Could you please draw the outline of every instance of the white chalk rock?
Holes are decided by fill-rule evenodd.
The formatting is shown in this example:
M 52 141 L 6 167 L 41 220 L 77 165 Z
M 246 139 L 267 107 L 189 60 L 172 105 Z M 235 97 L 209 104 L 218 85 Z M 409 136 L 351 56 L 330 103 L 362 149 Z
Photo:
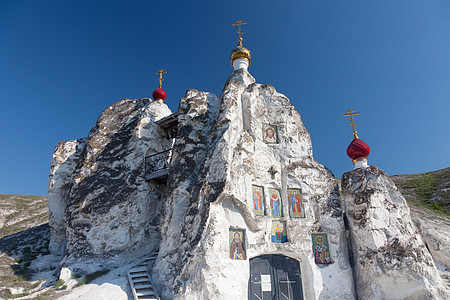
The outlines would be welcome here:
M 372 166 L 364 169 L 358 169 L 344 174 L 342 180 L 342 188 L 349 224 L 350 234 L 355 270 L 356 289 L 358 298 L 363 299 L 448 299 L 448 292 L 440 277 L 432 258 L 411 218 L 410 211 L 404 198 L 384 172 Z
M 161 229 L 163 234 L 159 256 L 154 267 L 152 277 L 163 299 L 247 299 L 250 270 L 249 259 L 267 254 L 281 254 L 294 259 L 300 263 L 303 293 L 306 299 L 353 299 L 352 273 L 348 260 L 347 246 L 340 203 L 338 184 L 329 171 L 313 159 L 310 137 L 303 125 L 299 114 L 284 95 L 278 93 L 273 86 L 257 84 L 252 76 L 244 69 L 238 69 L 228 78 L 220 99 L 210 94 L 191 90 L 180 103 L 178 133 L 175 143 L 173 160 L 170 167 L 164 216 Z M 282 208 L 288 234 L 288 243 L 272 243 L 271 236 L 272 218 L 269 213 L 269 197 L 265 199 L 267 212 L 265 216 L 256 216 L 253 208 L 252 185 L 263 186 L 266 192 L 269 187 L 280 188 L 284 203 Z M 313 258 L 311 232 L 327 232 L 333 262 L 328 265 L 316 265 Z M 229 228 L 238 228 L 245 230 L 247 245 L 246 260 L 230 260 Z M 306 218 L 290 218 L 286 193 L 288 188 L 302 188 Z M 272 124 L 278 127 L 278 144 L 268 144 L 263 141 L 263 124 Z M 268 172 L 271 167 L 276 171 L 273 176 Z
M 51 214 L 53 252 L 57 252 L 66 247 L 64 263 L 79 257 L 100 257 L 105 258 L 120 255 L 134 256 L 158 249 L 160 238 L 159 226 L 161 209 L 161 195 L 164 191 L 164 186 L 145 181 L 145 168 L 144 163 L 146 154 L 169 149 L 172 141 L 161 135 L 155 121 L 172 113 L 167 105 L 159 101 L 155 102 L 145 99 L 124 99 L 113 104 L 104 111 L 91 131 L 87 139 L 60 144 L 55 151 L 49 186 L 49 203 Z M 61 225 L 61 219 L 64 218 L 63 229 Z
M 77 165 L 80 154 L 85 149 L 87 138 L 80 139 L 65 142 L 61 142 L 55 147 L 51 162 L 47 196 L 49 208 L 49 223 L 51 235 L 49 246 L 49 250 L 52 254 L 61 255 L 65 252 L 66 235 L 65 233 L 66 225 L 64 218 L 64 214 L 73 180 L 73 174 Z

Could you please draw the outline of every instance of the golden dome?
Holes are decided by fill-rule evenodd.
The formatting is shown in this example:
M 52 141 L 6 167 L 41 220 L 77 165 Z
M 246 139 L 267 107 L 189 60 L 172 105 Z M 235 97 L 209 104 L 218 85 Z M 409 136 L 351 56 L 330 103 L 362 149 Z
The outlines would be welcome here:
M 231 51 L 231 56 L 230 54 L 231 60 L 231 65 L 233 65 L 233 63 L 234 59 L 242 57 L 243 58 L 247 58 L 249 61 L 249 66 L 251 63 L 251 53 L 249 49 L 245 48 L 242 44 L 242 40 L 240 37 L 239 44 L 239 45 Z

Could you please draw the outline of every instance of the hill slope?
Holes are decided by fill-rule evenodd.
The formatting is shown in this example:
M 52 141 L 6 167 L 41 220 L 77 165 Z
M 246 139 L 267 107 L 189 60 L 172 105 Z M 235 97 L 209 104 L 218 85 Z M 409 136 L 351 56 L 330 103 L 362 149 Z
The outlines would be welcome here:
M 450 167 L 443 169 L 422 174 L 400 175 L 395 175 L 390 177 L 404 196 L 410 205 L 413 206 L 425 207 L 434 210 L 441 211 L 450 216 Z
M 48 222 L 48 209 L 47 198 L 42 196 L 32 196 L 18 195 L 0 194 L 0 238 L 4 236 L 13 234 L 35 226 L 41 225 Z

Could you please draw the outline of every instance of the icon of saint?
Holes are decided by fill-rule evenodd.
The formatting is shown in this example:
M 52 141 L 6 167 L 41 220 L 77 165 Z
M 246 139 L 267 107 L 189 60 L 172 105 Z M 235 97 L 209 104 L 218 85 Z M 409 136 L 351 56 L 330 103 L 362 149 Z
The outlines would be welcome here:
M 301 194 L 297 193 L 294 194 L 293 193 L 290 200 L 291 204 L 291 208 L 293 215 L 294 216 L 298 216 L 303 217 L 302 204 Z
M 271 126 L 267 126 L 267 127 L 264 131 L 264 136 L 263 138 L 265 142 L 270 143 L 277 143 L 277 138 L 275 129 Z
M 314 249 L 315 261 L 316 264 L 327 264 L 331 263 L 331 259 L 329 250 L 327 246 L 325 246 L 324 239 L 322 236 L 319 235 L 315 237 L 316 245 Z
M 277 217 L 281 217 L 281 209 L 280 211 L 281 204 L 281 200 L 276 190 L 274 189 L 273 188 L 271 196 L 271 200 L 272 216 Z
M 245 254 L 243 244 L 241 238 L 241 236 L 239 232 L 234 232 L 233 235 L 233 241 L 231 242 L 230 249 L 230 258 L 236 260 L 245 260 Z
M 275 230 L 275 234 L 276 240 L 277 241 L 281 242 L 283 234 L 283 230 L 278 224 Z
M 260 214 L 264 213 L 263 212 L 262 198 L 260 193 L 257 191 L 256 190 L 253 194 L 254 206 L 255 211 Z

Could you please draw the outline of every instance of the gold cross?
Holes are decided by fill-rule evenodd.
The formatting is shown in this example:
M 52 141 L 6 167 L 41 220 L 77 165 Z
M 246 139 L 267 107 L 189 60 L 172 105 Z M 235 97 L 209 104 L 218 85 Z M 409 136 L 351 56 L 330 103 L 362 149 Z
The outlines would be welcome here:
M 240 20 L 237 20 L 235 24 L 232 24 L 232 26 L 238 26 L 238 31 L 236 32 L 240 35 L 239 36 L 238 40 L 240 44 L 242 43 L 242 39 L 241 35 L 243 32 L 241 30 L 241 25 L 243 25 L 247 24 L 247 22 L 243 22 L 243 21 L 239 19 Z
M 163 82 L 162 74 L 166 74 L 168 72 L 163 70 L 163 69 L 161 69 L 155 74 L 159 74 L 160 75 L 159 80 L 159 88 L 162 88 L 162 80 Z
M 355 129 L 357 125 L 354 123 L 353 116 L 359 115 L 360 114 L 359 112 L 355 112 L 351 109 L 350 108 L 347 112 L 347 114 L 343 114 L 343 118 L 344 117 L 350 116 L 351 120 L 351 122 L 349 123 L 352 127 L 353 129 L 353 133 L 354 139 L 356 139 L 358 138 L 356 129 Z

